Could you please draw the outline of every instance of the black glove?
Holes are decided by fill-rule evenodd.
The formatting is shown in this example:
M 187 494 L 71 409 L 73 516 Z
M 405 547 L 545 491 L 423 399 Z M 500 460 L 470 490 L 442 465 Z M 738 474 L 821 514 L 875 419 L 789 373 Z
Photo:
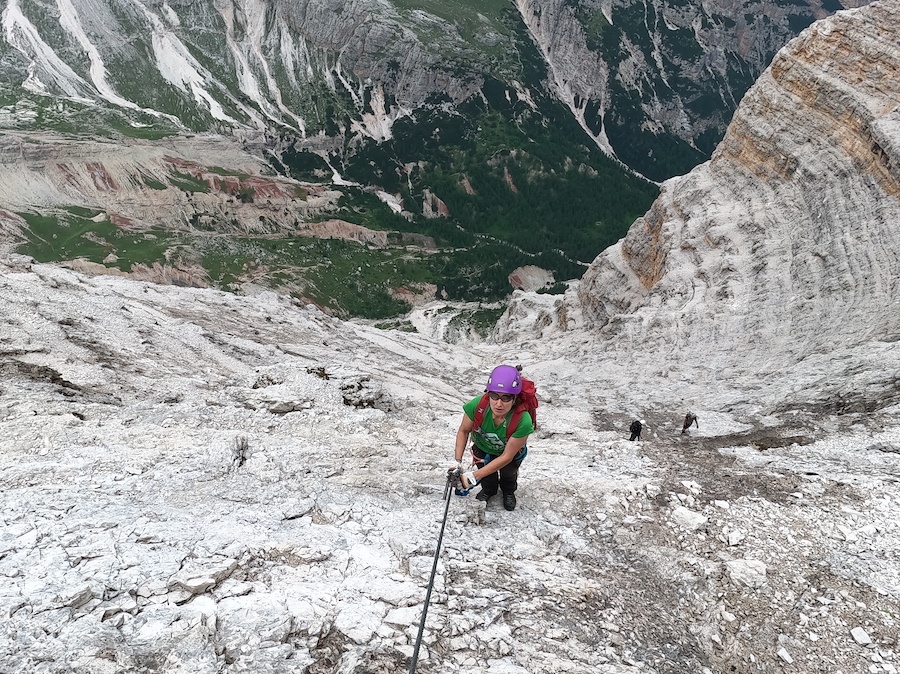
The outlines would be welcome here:
M 451 486 L 458 488 L 461 488 L 462 486 L 461 478 L 462 472 L 460 468 L 453 467 L 448 470 L 447 475 L 447 479 Z

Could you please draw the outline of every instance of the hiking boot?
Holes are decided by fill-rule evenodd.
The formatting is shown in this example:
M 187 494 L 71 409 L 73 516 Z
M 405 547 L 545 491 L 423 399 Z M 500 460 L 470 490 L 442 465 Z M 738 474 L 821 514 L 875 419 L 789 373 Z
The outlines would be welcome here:
M 517 502 L 516 498 L 514 493 L 503 493 L 503 504 L 504 508 L 508 511 L 512 511 L 516 508 Z
M 476 496 L 476 500 L 487 502 L 496 494 L 494 493 L 487 493 L 482 489 Z

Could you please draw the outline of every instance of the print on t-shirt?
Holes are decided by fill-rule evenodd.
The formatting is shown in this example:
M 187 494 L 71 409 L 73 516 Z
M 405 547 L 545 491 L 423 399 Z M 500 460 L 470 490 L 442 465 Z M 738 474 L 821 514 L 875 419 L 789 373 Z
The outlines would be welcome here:
M 485 432 L 482 427 L 475 431 L 485 442 L 489 443 L 491 450 L 489 453 L 501 453 L 505 447 L 506 443 L 506 438 L 505 431 L 502 438 L 494 432 Z M 505 430 L 505 425 L 505 424 L 501 427 Z

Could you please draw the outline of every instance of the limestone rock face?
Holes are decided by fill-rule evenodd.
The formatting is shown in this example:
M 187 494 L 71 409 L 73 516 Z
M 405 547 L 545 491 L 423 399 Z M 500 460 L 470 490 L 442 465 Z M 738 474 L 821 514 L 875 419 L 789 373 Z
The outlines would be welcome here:
M 852 346 L 870 340 L 893 340 L 900 331 L 900 258 L 897 245 L 900 235 L 900 57 L 896 30 L 900 17 L 900 1 L 888 0 L 819 21 L 786 46 L 743 100 L 723 140 L 710 161 L 685 176 L 668 180 L 650 211 L 634 223 L 625 238 L 602 253 L 585 274 L 578 293 L 585 321 L 603 335 L 620 337 L 618 344 L 640 342 L 658 344 L 662 352 L 707 352 L 714 344 L 719 354 L 745 358 L 753 354 L 774 365 L 840 346 Z
M 534 0 L 517 0 L 517 7 L 530 33 L 552 67 L 550 71 L 553 85 L 561 99 L 569 105 L 579 122 L 609 154 L 614 153 L 604 132 L 591 130 L 584 117 L 589 101 L 599 101 L 602 109 L 606 110 L 609 73 L 608 64 L 588 47 L 584 29 L 577 19 L 573 10 L 562 0 L 547 3 Z

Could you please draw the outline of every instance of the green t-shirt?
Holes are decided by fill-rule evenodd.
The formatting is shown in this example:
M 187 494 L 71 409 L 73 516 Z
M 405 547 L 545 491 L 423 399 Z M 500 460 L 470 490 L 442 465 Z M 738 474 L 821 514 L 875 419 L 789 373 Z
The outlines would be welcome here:
M 507 442 L 507 424 L 512 415 L 512 409 L 507 415 L 502 424 L 498 426 L 494 423 L 493 416 L 490 409 L 487 409 L 481 427 L 470 434 L 473 441 L 478 448 L 484 452 L 496 456 L 501 455 Z M 534 430 L 533 422 L 529 413 L 524 411 L 512 436 L 516 438 L 528 437 Z M 463 409 L 468 418 L 474 420 L 475 413 L 482 396 L 478 396 L 463 405 Z

